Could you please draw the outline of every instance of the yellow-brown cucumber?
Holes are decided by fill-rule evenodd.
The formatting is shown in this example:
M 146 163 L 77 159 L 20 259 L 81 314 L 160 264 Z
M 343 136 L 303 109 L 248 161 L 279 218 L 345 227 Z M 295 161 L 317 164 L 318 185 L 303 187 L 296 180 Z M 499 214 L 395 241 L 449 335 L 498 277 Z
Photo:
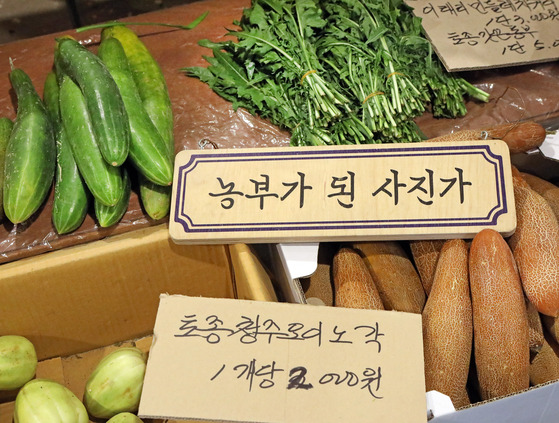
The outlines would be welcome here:
M 536 353 L 540 351 L 544 342 L 544 337 L 543 326 L 541 318 L 539 313 L 533 304 L 525 297 L 529 328 L 529 344 L 531 353 Z
M 540 315 L 542 324 L 545 333 L 546 330 L 555 340 L 555 341 L 559 343 L 559 324 L 558 317 L 554 317 L 548 316 L 542 314 Z
M 542 196 L 532 189 L 523 185 L 517 179 L 513 177 L 514 193 L 516 205 L 517 225 L 515 233 L 508 240 L 515 259 L 526 296 L 539 312 L 554 317 L 559 313 L 559 223 L 549 204 Z
M 544 341 L 541 349 L 533 359 L 530 365 L 530 381 L 532 385 L 536 385 L 559 379 L 559 345 L 555 339 L 551 335 L 544 331 Z
M 332 276 L 332 265 L 333 257 L 337 250 L 336 244 L 328 243 L 321 243 L 319 247 L 317 262 L 317 268 L 315 272 L 308 277 L 299 279 L 306 298 L 309 303 L 314 304 L 332 306 L 334 305 L 334 292 Z
M 420 276 L 423 287 L 426 294 L 429 295 L 431 288 L 436 267 L 439 255 L 445 240 L 415 240 L 410 242 L 410 248 L 415 265 Z
M 462 240 L 457 239 L 446 241 L 440 253 L 434 277 L 431 291 L 422 314 L 426 391 L 436 390 L 449 396 L 456 408 L 463 407 L 469 404 L 469 400 L 466 390 L 471 356 L 473 336 L 472 309 L 470 293 L 468 265 L 468 245 Z
M 421 314 L 425 303 L 425 293 L 419 276 L 413 264 L 401 245 L 396 241 L 375 241 L 353 243 L 353 248 L 360 252 L 378 290 L 385 309 Z
M 555 215 L 559 218 L 559 187 L 552 183 L 532 174 L 522 172 L 521 174 L 524 179 L 529 185 L 530 187 L 543 197 L 544 197 L 552 209 Z
M 366 309 L 375 309 L 380 310 L 384 309 L 380 296 L 371 276 L 360 254 L 351 248 L 343 247 L 335 254 L 333 261 L 333 277 L 335 293 L 335 306 L 340 307 Z
M 520 280 L 511 250 L 501 235 L 493 229 L 484 229 L 475 236 L 471 244 L 469 260 L 470 283 L 472 302 L 474 337 L 474 353 L 481 398 L 485 400 L 510 394 L 526 389 L 529 385 L 529 363 L 530 359 L 528 321 L 524 296 Z

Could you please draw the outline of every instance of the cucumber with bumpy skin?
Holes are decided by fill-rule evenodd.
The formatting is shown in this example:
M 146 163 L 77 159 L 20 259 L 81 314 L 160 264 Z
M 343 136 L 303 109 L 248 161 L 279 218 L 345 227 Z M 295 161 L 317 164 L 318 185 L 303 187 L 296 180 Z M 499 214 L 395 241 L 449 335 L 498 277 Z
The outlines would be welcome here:
M 119 40 L 123 48 L 145 109 L 163 138 L 167 141 L 171 157 L 174 157 L 174 123 L 172 106 L 166 82 L 160 67 L 145 45 L 132 30 L 122 25 L 116 25 L 103 29 L 101 35 L 102 40 L 113 37 Z
M 13 127 L 13 121 L 5 116 L 0 119 L 0 220 L 4 218 L 3 201 L 3 189 L 4 171 L 5 161 L 6 147 L 10 137 Z
M 63 74 L 60 81 L 60 107 L 61 117 L 77 166 L 89 190 L 95 199 L 108 206 L 115 205 L 120 199 L 124 191 L 124 186 L 120 167 L 111 166 L 105 161 L 100 152 L 93 131 L 91 122 L 83 94 L 71 78 Z
M 160 67 L 145 45 L 133 31 L 124 25 L 117 25 L 102 29 L 101 40 L 112 37 L 119 40 L 124 50 L 133 76 L 141 98 L 146 111 L 166 143 L 171 160 L 174 164 L 175 147 L 174 142 L 174 120 L 171 100 L 165 79 Z M 140 199 L 144 208 L 150 217 L 157 220 L 164 217 L 168 214 L 171 201 L 172 187 L 158 187 L 146 178 L 139 177 L 140 189 Z
M 139 194 L 144 210 L 152 219 L 157 220 L 164 218 L 169 214 L 171 199 L 171 187 L 158 185 L 148 180 L 142 175 L 138 175 L 139 183 Z
M 94 199 L 94 208 L 98 223 L 102 227 L 109 227 L 119 222 L 124 215 L 128 207 L 131 191 L 131 181 L 127 170 L 123 167 L 122 171 L 124 183 L 124 190 L 123 194 L 117 203 L 113 206 L 107 206 L 102 204 L 98 201 Z
M 130 133 L 128 118 L 121 95 L 115 82 L 104 64 L 99 57 L 71 37 L 63 37 L 58 40 L 55 53 L 59 68 L 74 80 L 83 93 L 91 119 L 93 130 L 98 141 L 99 148 L 104 159 L 112 166 L 120 166 L 126 160 L 129 151 Z
M 15 68 L 10 72 L 9 77 L 17 98 L 17 116 L 6 149 L 4 176 L 4 183 L 3 202 L 5 215 L 14 224 L 24 222 L 34 214 L 43 203 L 51 187 L 54 175 L 56 155 L 56 150 L 52 124 L 42 100 L 35 89 L 29 76 L 21 69 Z
M 129 120 L 131 135 L 129 154 L 131 161 L 146 178 L 159 185 L 171 185 L 173 177 L 173 165 L 164 140 L 151 120 L 144 107 L 128 64 L 128 60 L 120 42 L 116 38 L 108 37 L 101 42 L 98 52 L 99 57 L 104 62 L 116 83 L 122 96 Z
M 44 102 L 54 127 L 57 152 L 57 158 L 52 215 L 52 221 L 57 233 L 62 234 L 71 232 L 80 227 L 84 220 L 88 210 L 89 194 L 86 186 L 76 164 L 67 135 L 61 120 L 59 104 L 59 89 L 57 75 L 52 71 L 47 74 L 44 85 L 43 94 Z

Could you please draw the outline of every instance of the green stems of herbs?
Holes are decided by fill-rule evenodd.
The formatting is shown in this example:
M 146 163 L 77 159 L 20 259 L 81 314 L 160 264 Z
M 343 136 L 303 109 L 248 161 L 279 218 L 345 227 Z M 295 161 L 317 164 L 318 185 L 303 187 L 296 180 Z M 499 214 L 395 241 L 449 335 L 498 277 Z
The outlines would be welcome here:
M 232 102 L 234 108 L 242 107 L 284 129 L 291 131 L 293 145 L 347 144 L 420 141 L 423 137 L 413 120 L 429 109 L 436 117 L 456 117 L 466 114 L 464 97 L 468 95 L 481 101 L 488 101 L 488 94 L 459 77 L 444 71 L 423 33 L 421 22 L 401 0 L 253 0 L 250 8 L 244 10 L 241 20 L 235 23 L 240 28 L 229 32 L 238 40 L 215 43 L 204 39 L 200 44 L 212 50 L 212 56 L 205 56 L 209 66 L 184 68 L 187 75 L 198 78 L 209 85 L 215 92 Z

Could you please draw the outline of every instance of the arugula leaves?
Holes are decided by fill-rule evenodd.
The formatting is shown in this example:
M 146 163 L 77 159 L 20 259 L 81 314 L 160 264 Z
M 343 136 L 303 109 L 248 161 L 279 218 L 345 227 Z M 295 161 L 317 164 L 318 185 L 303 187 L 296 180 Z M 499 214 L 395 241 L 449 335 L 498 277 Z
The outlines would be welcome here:
M 423 138 L 413 119 L 430 109 L 435 116 L 452 118 L 466 114 L 464 98 L 467 94 L 481 101 L 488 101 L 488 94 L 444 70 L 423 32 L 421 22 L 401 0 L 253 0 L 250 8 L 245 9 L 240 20 L 233 23 L 239 28 L 229 32 L 237 41 L 212 42 L 202 39 L 199 44 L 211 50 L 212 56 L 204 56 L 209 66 L 183 68 L 185 73 L 206 83 L 218 94 L 231 102 L 234 109 L 242 107 L 282 128 L 291 131 L 291 145 L 346 144 L 419 141 Z

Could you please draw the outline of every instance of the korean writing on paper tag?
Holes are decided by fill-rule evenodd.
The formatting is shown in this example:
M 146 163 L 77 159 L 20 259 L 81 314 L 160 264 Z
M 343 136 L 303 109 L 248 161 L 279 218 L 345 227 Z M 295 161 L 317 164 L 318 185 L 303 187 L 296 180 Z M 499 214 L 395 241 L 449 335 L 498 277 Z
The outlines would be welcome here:
M 480 68 L 496 67 L 552 60 L 559 58 L 559 33 L 557 29 L 559 22 L 559 3 L 554 0 L 407 0 L 407 4 L 413 8 L 414 14 L 420 18 L 428 36 L 446 67 L 449 71 Z

